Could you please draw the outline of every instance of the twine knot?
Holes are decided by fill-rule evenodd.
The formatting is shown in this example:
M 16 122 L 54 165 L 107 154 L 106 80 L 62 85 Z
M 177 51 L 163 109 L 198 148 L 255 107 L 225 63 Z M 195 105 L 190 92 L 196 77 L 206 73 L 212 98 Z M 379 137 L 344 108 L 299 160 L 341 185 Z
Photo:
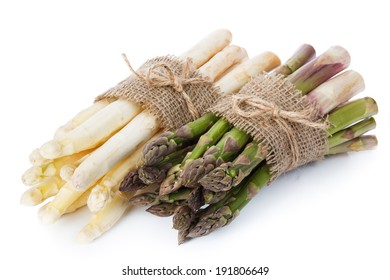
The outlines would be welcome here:
M 315 110 L 314 106 L 311 108 L 309 107 L 297 112 L 284 110 L 274 103 L 265 100 L 259 97 L 250 95 L 240 94 L 232 97 L 233 99 L 233 112 L 245 118 L 266 117 L 273 119 L 278 126 L 283 130 L 287 137 L 291 150 L 292 156 L 292 160 L 289 167 L 295 167 L 299 159 L 299 144 L 297 140 L 291 123 L 298 123 L 313 128 L 325 130 L 328 126 L 327 122 L 322 123 L 311 120 L 315 114 Z
M 195 71 L 192 61 L 188 58 L 183 62 L 183 66 L 182 70 L 181 75 L 176 75 L 174 72 L 167 64 L 161 63 L 156 64 L 149 67 L 148 70 L 143 73 L 139 73 L 134 70 L 131 65 L 125 54 L 122 54 L 122 56 L 130 70 L 136 77 L 142 80 L 151 86 L 158 87 L 163 87 L 168 86 L 172 87 L 175 91 L 181 94 L 193 119 L 196 119 L 200 117 L 200 115 L 197 109 L 193 103 L 190 96 L 186 93 L 183 87 L 190 84 L 209 84 L 210 81 L 202 77 L 191 77 Z

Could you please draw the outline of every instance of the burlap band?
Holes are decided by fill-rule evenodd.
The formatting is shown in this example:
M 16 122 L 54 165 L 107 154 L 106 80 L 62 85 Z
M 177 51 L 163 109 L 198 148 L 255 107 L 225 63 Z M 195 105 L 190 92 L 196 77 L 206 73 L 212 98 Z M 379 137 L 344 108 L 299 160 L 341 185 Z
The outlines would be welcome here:
M 309 103 L 294 86 L 279 75 L 259 75 L 242 88 L 238 94 L 227 96 L 215 104 L 209 111 L 225 118 L 236 127 L 250 134 L 266 151 L 266 161 L 271 167 L 271 181 L 277 178 L 280 174 L 315 160 L 322 159 L 327 151 L 327 140 L 326 123 L 318 120 L 316 107 Z
M 172 56 L 164 56 L 151 59 L 147 61 L 136 71 L 133 70 L 127 60 L 125 59 L 131 69 L 134 73 L 129 77 L 104 93 L 99 96 L 94 100 L 123 98 L 137 103 L 141 105 L 143 109 L 147 110 L 152 114 L 158 117 L 163 128 L 168 130 L 175 129 L 187 123 L 192 121 L 204 113 L 219 97 L 219 91 L 210 81 L 195 70 L 190 60 L 185 60 Z

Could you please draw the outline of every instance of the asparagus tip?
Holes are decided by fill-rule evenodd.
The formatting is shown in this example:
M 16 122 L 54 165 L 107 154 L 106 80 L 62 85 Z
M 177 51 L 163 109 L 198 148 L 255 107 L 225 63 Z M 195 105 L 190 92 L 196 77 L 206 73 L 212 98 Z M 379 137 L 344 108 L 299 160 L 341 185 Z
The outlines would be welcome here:
M 36 148 L 38 149 L 33 150 L 30 155 L 29 158 L 30 163 L 35 166 L 40 166 L 48 163 L 52 160 L 44 158 L 41 154 L 39 148 Z
M 27 186 L 31 186 L 39 182 L 40 176 L 42 175 L 42 171 L 41 167 L 35 166 L 33 166 L 31 167 L 25 171 L 25 172 L 22 176 L 22 180 L 23 184 Z
M 56 141 L 55 140 L 51 140 L 42 145 L 40 149 L 39 150 L 40 155 L 45 158 L 50 159 L 52 159 L 60 157 L 62 153 L 62 149 L 60 144 Z
M 81 243 L 88 243 L 94 240 L 99 237 L 102 233 L 99 227 L 95 225 L 88 224 L 80 231 L 77 237 L 77 241 Z
M 92 190 L 88 198 L 87 204 L 89 209 L 92 213 L 96 213 L 103 209 L 107 203 L 110 197 L 110 194 L 106 188 L 100 185 L 96 185 Z
M 40 219 L 43 224 L 52 224 L 54 223 L 60 218 L 61 214 L 59 210 L 53 207 L 52 207 L 48 204 L 47 204 L 42 207 L 41 208 L 38 213 Z
M 33 206 L 37 205 L 43 201 L 43 197 L 41 192 L 35 188 L 31 188 L 23 193 L 21 197 L 20 202 L 23 205 L 29 206 Z

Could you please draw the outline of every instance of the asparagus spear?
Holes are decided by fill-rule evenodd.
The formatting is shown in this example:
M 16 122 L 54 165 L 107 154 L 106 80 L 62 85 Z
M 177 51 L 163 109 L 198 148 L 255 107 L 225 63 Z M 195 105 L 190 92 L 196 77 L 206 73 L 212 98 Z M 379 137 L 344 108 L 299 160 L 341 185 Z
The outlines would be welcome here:
M 153 204 L 157 202 L 158 201 L 158 197 L 157 193 L 153 192 L 146 192 L 133 196 L 129 201 L 129 205 L 138 206 L 148 206 Z
M 366 119 L 355 124 L 354 125 L 335 133 L 330 137 L 328 139 L 328 144 L 330 149 L 362 135 L 370 130 L 374 129 L 376 127 L 376 123 L 375 120 L 373 117 Z
M 146 211 L 154 215 L 161 217 L 167 217 L 173 215 L 174 211 L 177 206 L 176 204 L 161 202 L 160 203 L 150 206 Z
M 328 154 L 331 155 L 349 152 L 352 151 L 358 152 L 359 151 L 369 150 L 374 148 L 377 146 L 378 142 L 376 137 L 371 135 L 366 135 L 368 136 L 361 136 L 348 141 L 331 148 L 329 150 Z
M 178 206 L 175 210 L 173 217 L 173 228 L 177 230 L 182 230 L 188 228 L 191 224 L 191 223 L 194 218 L 195 214 L 188 206 L 184 205 L 182 206 Z
M 140 179 L 146 184 L 161 183 L 166 176 L 167 171 L 172 167 L 182 162 L 187 153 L 194 149 L 194 145 L 192 145 L 167 155 L 161 161 L 154 165 L 144 165 L 140 167 L 138 171 Z
M 142 189 L 147 187 L 148 185 L 146 184 L 140 179 L 138 169 L 136 169 L 127 174 L 126 176 L 120 184 L 119 191 L 124 192 L 131 192 L 133 191 Z
M 192 211 L 196 212 L 199 209 L 205 204 L 205 201 L 203 193 L 203 189 L 200 185 L 192 190 L 187 200 L 188 205 Z
M 180 149 L 187 144 L 195 141 L 211 127 L 218 119 L 214 114 L 209 113 L 201 117 L 196 120 L 185 125 L 181 127 L 174 132 L 165 132 L 159 137 L 155 140 L 148 143 L 145 147 L 143 151 L 143 159 L 145 165 L 154 165 L 160 162 L 168 155 Z
M 236 195 L 232 195 L 232 199 L 223 202 L 215 206 L 209 211 L 204 212 L 198 219 L 196 224 L 188 234 L 188 237 L 193 238 L 206 235 L 217 229 L 230 223 L 234 218 L 238 216 L 240 212 L 249 202 L 258 191 L 268 183 L 270 176 L 269 166 L 263 163 L 251 176 L 247 182 Z M 360 136 L 330 149 L 328 154 L 332 154 L 345 153 L 351 151 L 361 151 L 371 149 L 377 145 L 377 140 L 375 136 Z M 231 191 L 235 191 L 234 187 Z
M 364 97 L 366 98 L 359 99 L 348 103 L 337 109 L 329 114 L 328 121 L 330 124 L 328 131 L 331 135 L 337 132 L 340 128 L 344 128 L 357 121 L 363 117 L 370 117 L 374 115 L 378 112 L 378 108 L 377 104 L 373 98 L 369 97 Z
M 250 137 L 248 134 L 236 128 L 233 128 L 223 136 L 221 140 L 214 146 L 210 147 L 205 153 L 203 157 L 193 161 L 189 164 L 184 167 L 181 179 L 184 185 L 188 187 L 194 187 L 198 185 L 198 180 L 216 167 L 220 165 L 225 162 L 229 161 L 242 149 L 249 139 Z
M 172 193 L 167 194 L 165 195 L 159 196 L 159 200 L 164 202 L 173 203 L 177 202 L 181 200 L 187 200 L 192 192 L 194 190 L 187 188 L 180 188 L 180 189 Z
M 286 61 L 283 65 L 281 65 L 274 70 L 275 73 L 287 76 L 293 73 L 309 61 L 315 57 L 315 50 L 312 46 L 307 44 L 303 44 L 303 45 L 299 47 L 297 51 L 293 54 L 293 56 Z

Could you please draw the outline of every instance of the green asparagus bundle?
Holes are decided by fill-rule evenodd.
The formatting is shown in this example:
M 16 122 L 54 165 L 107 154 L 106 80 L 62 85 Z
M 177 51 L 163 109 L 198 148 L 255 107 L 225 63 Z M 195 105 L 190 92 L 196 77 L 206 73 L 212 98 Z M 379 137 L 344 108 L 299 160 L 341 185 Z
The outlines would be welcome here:
M 154 200 L 149 202 L 158 209 L 167 209 L 166 204 L 171 203 L 174 209 L 165 211 L 164 215 L 173 215 L 174 228 L 179 230 L 179 244 L 186 239 L 205 235 L 220 227 L 227 225 L 238 215 L 240 211 L 263 186 L 269 183 L 271 173 L 265 159 L 267 151 L 263 148 L 261 143 L 254 140 L 246 132 L 231 126 L 224 118 L 219 118 L 200 138 L 194 149 L 188 153 L 181 163 L 174 166 L 168 171 L 166 178 L 160 186 L 159 195 L 154 194 Z M 350 59 L 348 53 L 340 47 L 333 47 L 322 55 L 312 60 L 308 58 L 300 65 L 295 67 L 288 67 L 284 64 L 275 70 L 286 76 L 286 80 L 294 84 L 307 99 L 318 107 L 318 120 L 325 120 L 328 125 L 327 155 L 357 151 L 367 150 L 376 146 L 377 142 L 375 136 L 365 136 L 364 134 L 375 128 L 375 120 L 371 117 L 378 112 L 377 104 L 372 98 L 368 97 L 348 102 L 352 97 L 364 89 L 364 83 L 362 78 L 357 72 L 350 70 L 334 76 L 348 67 Z M 141 194 L 131 202 L 137 204 L 136 199 L 145 201 L 144 197 L 151 194 Z

